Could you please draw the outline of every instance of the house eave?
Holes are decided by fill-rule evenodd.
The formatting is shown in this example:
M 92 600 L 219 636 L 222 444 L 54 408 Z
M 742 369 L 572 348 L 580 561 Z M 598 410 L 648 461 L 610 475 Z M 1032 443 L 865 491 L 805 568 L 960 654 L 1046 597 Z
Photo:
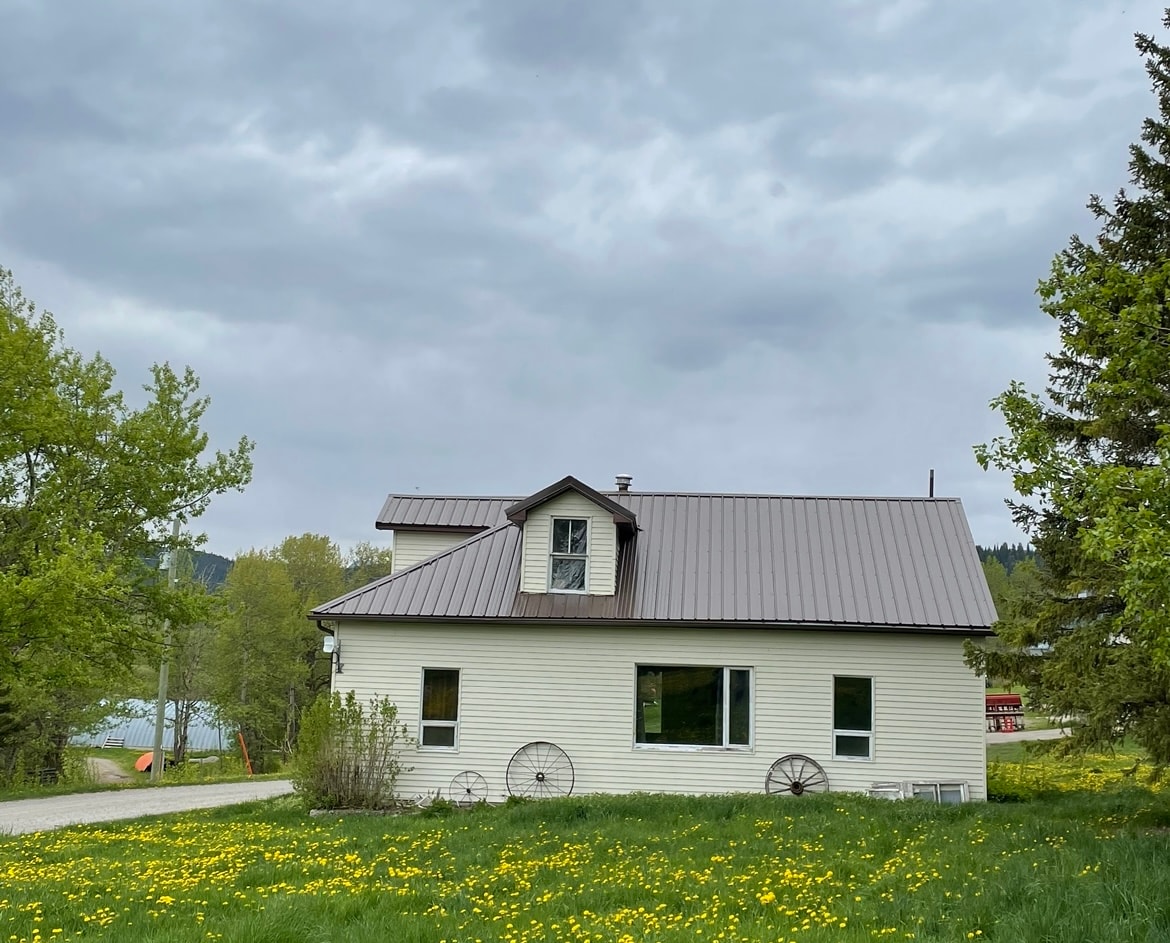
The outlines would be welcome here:
M 778 631 L 822 631 L 879 634 L 939 635 L 961 637 L 988 637 L 995 634 L 988 626 L 930 626 L 895 624 L 847 624 L 839 623 L 685 620 L 610 619 L 588 618 L 563 619 L 500 617 L 412 616 L 373 614 L 331 614 L 313 613 L 308 617 L 314 620 L 402 623 L 490 626 L 601 627 L 683 629 L 748 629 Z

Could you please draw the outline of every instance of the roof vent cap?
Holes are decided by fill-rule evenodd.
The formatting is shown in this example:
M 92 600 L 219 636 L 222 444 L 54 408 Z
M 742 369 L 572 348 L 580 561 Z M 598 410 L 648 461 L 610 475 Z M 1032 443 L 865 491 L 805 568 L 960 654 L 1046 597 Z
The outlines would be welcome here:
M 619 492 L 628 492 L 633 479 L 632 475 L 626 474 L 618 474 L 616 477 L 616 490 Z

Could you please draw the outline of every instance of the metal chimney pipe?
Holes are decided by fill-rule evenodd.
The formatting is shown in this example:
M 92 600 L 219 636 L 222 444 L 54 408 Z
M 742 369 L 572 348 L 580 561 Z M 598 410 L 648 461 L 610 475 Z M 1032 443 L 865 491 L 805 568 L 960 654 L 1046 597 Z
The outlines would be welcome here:
M 932 498 L 934 497 L 935 489 L 935 473 L 934 469 L 930 469 L 929 474 L 929 492 L 928 496 Z
M 632 481 L 632 476 L 628 474 L 618 474 L 616 477 L 616 490 L 619 492 L 629 492 Z

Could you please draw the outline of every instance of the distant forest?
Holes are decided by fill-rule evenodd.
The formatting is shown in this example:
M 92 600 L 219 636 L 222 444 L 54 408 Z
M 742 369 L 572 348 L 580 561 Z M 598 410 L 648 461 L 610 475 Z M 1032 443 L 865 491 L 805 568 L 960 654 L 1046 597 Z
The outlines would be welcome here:
M 218 589 L 225 581 L 234 561 L 213 553 L 201 551 L 193 552 L 194 574 L 195 579 L 203 583 L 211 590 Z
M 1037 557 L 1035 550 L 1029 546 L 1019 543 L 1012 545 L 1004 543 L 997 546 L 985 548 L 977 545 L 977 551 L 982 562 L 986 562 L 991 559 L 996 559 L 1001 563 L 1009 575 L 1017 563 L 1025 561 L 1036 561 Z
M 193 554 L 193 575 L 196 580 L 205 584 L 209 590 L 215 591 L 223 585 L 234 564 L 234 560 L 213 553 L 196 550 Z M 345 571 L 347 577 L 352 575 L 358 568 L 351 564 Z
M 195 550 L 196 551 L 183 551 L 180 560 L 179 579 L 192 579 L 203 584 L 211 591 L 216 591 L 223 585 L 235 561 L 213 553 Z M 165 568 L 165 564 L 155 556 L 150 556 L 145 559 L 146 565 L 152 569 Z
M 194 551 L 194 577 L 212 590 L 218 589 L 225 581 L 234 561 L 211 552 Z M 997 546 L 989 547 L 977 546 L 977 551 L 981 561 L 985 562 L 990 559 L 998 560 L 1010 576 L 1016 562 L 1036 560 L 1036 551 L 1030 547 L 1020 543 L 1014 544 L 1003 543 Z

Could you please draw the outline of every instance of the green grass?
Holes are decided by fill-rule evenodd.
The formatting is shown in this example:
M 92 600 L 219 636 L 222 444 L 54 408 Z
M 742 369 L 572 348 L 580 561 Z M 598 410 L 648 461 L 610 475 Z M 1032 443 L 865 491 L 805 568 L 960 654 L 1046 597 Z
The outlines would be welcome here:
M 1135 744 L 1127 742 L 1112 753 L 1062 757 L 1053 742 L 1016 742 L 1000 744 L 989 744 L 987 749 L 989 797 L 1002 801 L 1017 801 L 1051 796 L 1067 792 L 1101 792 L 1128 785 L 1161 787 L 1162 771 L 1145 761 Z
M 656 796 L 570 798 L 434 817 L 306 816 L 293 798 L 173 817 L 0 839 L 0 940 L 255 941 L 574 941 L 871 941 L 1165 941 L 1170 928 L 1170 794 L 1116 787 L 1104 793 L 1064 795 L 1050 801 L 949 807 L 836 795 L 781 799 L 759 795 L 695 798 Z
M 66 768 L 59 781 L 45 784 L 21 783 L 0 787 L 0 801 L 33 798 L 142 787 L 242 781 L 249 778 L 264 779 L 284 778 L 284 773 L 260 774 L 250 778 L 241 759 L 233 754 L 221 754 L 222 760 L 215 764 L 188 763 L 166 769 L 161 784 L 152 782 L 149 773 L 139 773 L 134 766 L 135 761 L 146 751 L 135 749 L 95 748 L 71 748 L 67 757 Z M 87 770 L 85 761 L 89 756 L 114 761 L 129 779 L 115 783 L 98 783 Z M 209 754 L 191 754 L 198 757 Z

